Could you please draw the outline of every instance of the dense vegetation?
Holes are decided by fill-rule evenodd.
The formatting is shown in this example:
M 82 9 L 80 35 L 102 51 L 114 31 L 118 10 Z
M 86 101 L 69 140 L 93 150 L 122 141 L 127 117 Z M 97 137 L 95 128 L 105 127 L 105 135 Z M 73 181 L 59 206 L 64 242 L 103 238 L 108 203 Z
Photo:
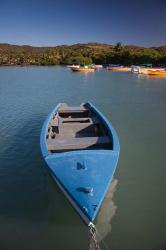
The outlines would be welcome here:
M 89 64 L 93 63 L 98 64 L 119 64 L 128 65 L 135 64 L 151 63 L 154 65 L 166 65 L 166 46 L 159 47 L 147 48 L 135 46 L 124 46 L 120 43 L 117 43 L 114 47 L 113 45 L 93 43 L 86 44 L 77 44 L 69 46 L 65 45 L 53 47 L 33 47 L 25 45 L 23 46 L 14 45 L 6 44 L 0 44 L 0 65 L 63 65 L 76 63 L 79 64 Z

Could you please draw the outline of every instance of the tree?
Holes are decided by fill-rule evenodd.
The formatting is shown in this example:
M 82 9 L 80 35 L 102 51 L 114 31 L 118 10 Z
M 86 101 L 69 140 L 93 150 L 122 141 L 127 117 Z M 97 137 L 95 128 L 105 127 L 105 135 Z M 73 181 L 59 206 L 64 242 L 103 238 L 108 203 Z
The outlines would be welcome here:
M 114 46 L 114 50 L 117 52 L 119 52 L 123 50 L 123 46 L 121 42 L 119 42 Z

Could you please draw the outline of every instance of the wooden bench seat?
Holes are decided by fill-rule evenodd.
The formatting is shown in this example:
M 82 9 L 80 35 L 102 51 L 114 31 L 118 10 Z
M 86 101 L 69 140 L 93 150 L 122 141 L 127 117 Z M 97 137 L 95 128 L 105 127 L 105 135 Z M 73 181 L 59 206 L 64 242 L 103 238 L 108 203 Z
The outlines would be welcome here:
M 59 112 L 76 112 L 74 111 L 78 112 L 80 111 L 84 111 L 89 110 L 82 105 L 80 106 L 69 106 L 65 104 L 64 104 L 60 106 L 62 107 L 59 108 Z
M 110 138 L 107 136 L 103 136 L 101 137 L 91 137 L 73 138 L 63 138 L 47 139 L 47 147 L 49 151 L 63 150 L 67 150 L 80 149 L 91 147 L 91 146 L 101 144 L 106 144 L 110 143 Z
M 57 117 L 57 118 L 51 121 L 50 125 L 53 126 L 59 126 L 63 123 L 78 123 L 76 122 L 81 123 L 81 122 L 83 123 L 87 123 L 85 122 L 92 124 L 97 124 L 101 122 L 95 117 L 78 118 L 65 118 Z
M 81 109 L 72 109 L 64 110 L 62 109 L 58 111 L 59 114 L 63 113 L 67 113 L 65 114 L 70 113 L 79 113 L 84 112 L 89 110 L 83 109 L 79 108 Z
M 87 118 L 62 118 L 62 123 L 66 123 L 79 122 L 77 123 L 82 122 L 88 122 L 86 123 L 90 122 L 90 120 L 87 116 Z

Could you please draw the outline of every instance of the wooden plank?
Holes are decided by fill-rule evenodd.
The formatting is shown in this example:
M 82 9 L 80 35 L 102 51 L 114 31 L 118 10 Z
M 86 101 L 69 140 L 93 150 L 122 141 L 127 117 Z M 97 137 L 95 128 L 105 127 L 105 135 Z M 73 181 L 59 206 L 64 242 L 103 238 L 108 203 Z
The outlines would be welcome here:
M 65 123 L 70 122 L 68 123 L 72 122 L 71 123 L 73 122 L 73 125 L 78 122 L 79 123 L 80 122 L 81 124 L 81 121 L 85 121 L 85 122 L 82 123 L 86 123 L 87 120 L 87 125 L 88 123 L 91 124 L 99 124 L 100 122 L 98 118 L 94 116 L 93 117 L 79 118 L 60 118 L 62 119 L 62 123 Z
M 78 123 L 82 121 L 87 121 L 88 124 L 88 119 L 90 123 L 90 119 L 88 117 L 86 118 L 62 118 L 62 123 L 73 122 L 78 122 Z
M 89 110 L 83 106 L 71 106 L 63 105 L 59 108 L 59 112 L 64 111 L 62 112 L 66 111 L 64 112 L 77 111 L 84 111 Z
M 88 111 L 89 110 L 83 109 L 76 109 L 78 110 L 74 109 L 69 109 L 71 110 L 59 110 L 58 113 L 60 114 L 63 113 L 61 114 L 67 113 L 65 114 L 72 113 L 80 113 Z
M 107 136 L 103 136 L 101 137 L 91 137 L 73 138 L 63 138 L 47 139 L 47 146 L 48 150 L 57 150 L 78 149 L 85 148 L 98 144 L 105 144 L 110 143 L 110 138 Z
M 75 132 L 75 133 L 83 131 L 86 133 L 87 130 L 95 131 L 94 130 L 91 123 L 79 123 L 75 122 L 77 123 L 62 123 L 61 127 L 60 128 L 60 134 L 66 133 L 66 134 L 71 131 Z

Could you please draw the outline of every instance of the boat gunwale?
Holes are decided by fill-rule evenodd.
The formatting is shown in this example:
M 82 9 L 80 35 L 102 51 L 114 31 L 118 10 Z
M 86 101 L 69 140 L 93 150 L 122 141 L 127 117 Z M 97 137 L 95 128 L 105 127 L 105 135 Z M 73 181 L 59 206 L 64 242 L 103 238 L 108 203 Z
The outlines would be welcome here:
M 101 113 L 102 112 L 98 110 L 92 103 L 88 102 L 88 106 L 89 104 L 90 106 L 95 113 L 96 115 L 103 123 L 108 130 L 109 132 L 109 136 L 111 137 L 113 144 L 113 149 L 109 150 L 110 151 L 118 151 L 118 152 L 120 151 L 120 147 L 118 135 L 117 135 L 116 131 L 112 125 L 112 123 Z
M 44 157 L 44 158 L 48 156 L 49 155 L 51 154 L 48 151 L 46 144 L 46 135 L 48 126 L 53 116 L 57 111 L 61 105 L 61 103 L 57 104 L 56 106 L 47 116 L 42 127 L 40 138 L 40 145 L 42 153 Z

